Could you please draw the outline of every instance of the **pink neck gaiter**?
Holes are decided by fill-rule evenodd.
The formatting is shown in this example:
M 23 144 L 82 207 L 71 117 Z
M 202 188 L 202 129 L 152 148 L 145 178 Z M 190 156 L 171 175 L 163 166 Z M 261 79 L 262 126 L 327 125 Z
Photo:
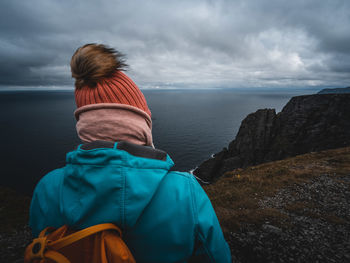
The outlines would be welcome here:
M 133 106 L 123 104 L 111 103 L 99 103 L 97 104 L 91 104 L 78 108 L 74 113 L 77 120 L 76 128 L 79 138 L 84 142 L 89 142 L 97 140 L 114 141 L 126 141 L 141 145 L 153 146 L 152 135 L 152 121 L 149 115 L 145 112 Z

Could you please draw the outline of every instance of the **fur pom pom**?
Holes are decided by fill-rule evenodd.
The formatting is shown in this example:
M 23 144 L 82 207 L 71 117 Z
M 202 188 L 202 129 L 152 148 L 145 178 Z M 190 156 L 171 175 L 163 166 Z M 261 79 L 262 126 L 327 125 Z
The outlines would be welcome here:
M 123 54 L 114 49 L 101 44 L 86 44 L 76 50 L 72 57 L 70 65 L 71 67 L 72 77 L 76 79 L 75 83 L 75 87 L 78 89 L 84 86 L 95 87 L 97 83 L 103 79 L 111 76 L 115 71 L 120 70 L 125 70 L 127 67 Z

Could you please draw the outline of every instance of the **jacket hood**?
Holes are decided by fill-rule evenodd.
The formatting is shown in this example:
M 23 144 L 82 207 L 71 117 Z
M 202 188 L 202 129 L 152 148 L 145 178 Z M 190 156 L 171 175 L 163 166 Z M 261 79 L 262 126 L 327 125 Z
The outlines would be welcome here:
M 174 164 L 170 157 L 166 154 L 165 160 L 136 156 L 125 150 L 118 149 L 118 143 L 115 143 L 113 148 L 99 148 L 86 150 L 79 146 L 77 150 L 68 153 L 66 158 L 67 164 L 64 169 L 64 174 L 61 187 L 60 196 L 60 210 L 66 224 L 73 226 L 87 227 L 95 224 L 109 222 L 117 224 L 125 230 L 131 227 L 135 224 L 145 208 L 150 202 L 167 175 L 170 169 Z

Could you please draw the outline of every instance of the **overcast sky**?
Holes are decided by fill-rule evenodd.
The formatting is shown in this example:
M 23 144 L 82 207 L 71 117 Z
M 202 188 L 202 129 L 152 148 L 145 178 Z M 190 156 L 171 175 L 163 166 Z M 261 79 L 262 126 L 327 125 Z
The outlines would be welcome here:
M 29 0 L 0 0 L 0 85 L 4 87 L 17 86 L 73 86 L 69 65 L 70 59 L 77 47 L 87 43 L 103 43 L 115 48 L 125 54 L 130 68 L 127 73 L 141 87 L 170 86 L 181 87 L 267 87 L 350 86 L 350 0 L 259 0 L 223 1 L 219 0 L 205 1 L 189 0 L 129 1 L 103 0 L 99 1 Z

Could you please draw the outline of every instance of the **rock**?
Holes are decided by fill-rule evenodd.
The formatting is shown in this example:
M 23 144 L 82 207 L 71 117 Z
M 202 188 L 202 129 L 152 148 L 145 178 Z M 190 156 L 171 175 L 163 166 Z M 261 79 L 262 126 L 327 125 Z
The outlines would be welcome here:
M 214 157 L 207 160 L 200 165 L 194 172 L 195 175 L 200 174 L 200 179 L 201 179 L 208 182 L 212 180 L 212 174 L 216 173 L 215 172 L 215 171 L 222 170 L 222 165 L 228 154 L 228 152 L 226 148 L 225 147 L 222 151 L 215 155 L 214 156 Z
M 271 233 L 277 234 L 281 234 L 282 232 L 283 231 L 279 228 L 271 225 L 266 224 L 262 226 L 263 230 L 264 230 Z
M 236 137 L 229 145 L 228 149 L 225 148 L 210 159 L 201 164 L 194 172 L 195 175 L 207 181 L 213 181 L 228 171 L 249 166 L 271 161 L 278 160 L 310 152 L 314 152 L 328 149 L 344 147 L 350 145 L 350 94 L 317 94 L 303 96 L 293 97 L 286 105 L 280 113 L 276 114 L 275 109 L 262 109 L 248 115 L 242 122 Z
M 274 126 L 276 118 L 276 113 L 274 109 L 264 109 L 248 115 L 242 122 L 241 126 L 235 140 L 230 143 L 228 151 L 231 156 L 238 157 L 241 161 L 240 163 L 236 162 L 236 164 L 244 167 L 250 164 L 258 163 L 263 159 L 266 154 L 266 150 L 271 142 L 273 131 L 272 129 Z

